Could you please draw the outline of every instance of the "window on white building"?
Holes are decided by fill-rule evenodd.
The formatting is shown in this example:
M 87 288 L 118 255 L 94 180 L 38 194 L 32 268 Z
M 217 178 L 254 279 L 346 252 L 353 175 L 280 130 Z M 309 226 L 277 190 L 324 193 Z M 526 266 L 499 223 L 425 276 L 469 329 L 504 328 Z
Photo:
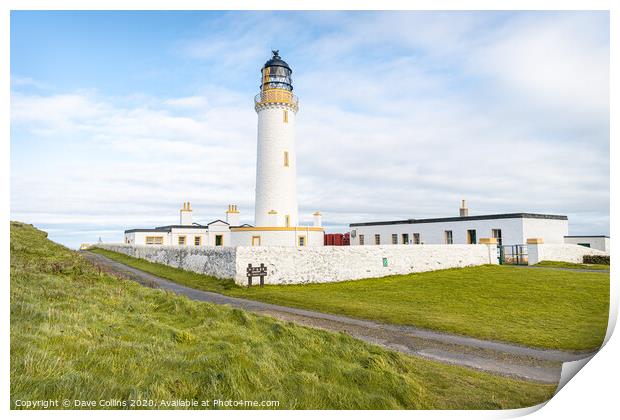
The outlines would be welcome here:
M 216 235 L 215 238 L 215 246 L 222 246 L 223 244 L 223 235 Z
M 362 234 L 360 235 L 359 236 L 359 243 L 360 245 L 364 245 L 364 235 Z
M 148 245 L 162 245 L 163 243 L 163 236 L 147 236 L 145 242 Z
M 403 233 L 405 234 L 402 234 L 402 243 L 405 244 L 409 244 L 409 235 L 407 233 Z
M 306 246 L 306 237 L 304 236 L 299 236 L 298 239 L 298 246 Z
M 474 229 L 469 229 L 471 230 L 467 230 L 467 243 L 470 244 L 475 244 L 477 243 L 477 239 L 476 230 Z
M 288 151 L 284 151 L 284 165 L 285 167 L 289 167 L 289 155 Z
M 396 234 L 392 234 L 392 244 L 398 244 L 398 235 Z
M 184 236 L 179 236 L 178 239 L 178 245 L 186 245 L 186 237 Z
M 196 246 L 200 246 L 201 244 L 201 239 L 203 239 L 199 236 L 195 236 L 194 239 L 194 245 Z
M 413 233 L 413 244 L 420 244 L 420 234 L 418 233 Z
M 497 241 L 498 245 L 502 245 L 502 233 L 501 229 L 492 229 L 492 237 L 496 239 L 497 239 Z
M 450 230 L 446 230 L 444 234 L 445 238 L 445 243 L 448 244 L 453 244 L 453 238 L 452 231 Z
M 380 245 L 381 241 L 380 238 L 380 234 L 376 234 L 374 235 L 375 241 L 375 245 Z

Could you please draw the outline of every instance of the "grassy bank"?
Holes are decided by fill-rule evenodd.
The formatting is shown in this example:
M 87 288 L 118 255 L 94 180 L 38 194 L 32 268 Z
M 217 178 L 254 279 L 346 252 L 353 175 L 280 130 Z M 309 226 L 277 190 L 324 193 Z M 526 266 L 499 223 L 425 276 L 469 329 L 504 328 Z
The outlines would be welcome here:
M 610 271 L 610 265 L 598 264 L 593 264 L 573 263 L 569 262 L 549 261 L 541 261 L 535 265 L 540 267 L 559 268 L 579 269 L 594 270 L 599 270 Z
M 11 408 L 17 408 L 17 400 L 65 400 L 85 400 L 152 401 L 234 399 L 280 402 L 278 408 L 376 408 L 510 408 L 534 405 L 551 397 L 555 387 L 500 377 L 464 368 L 436 363 L 384 350 L 344 335 L 309 329 L 232 309 L 194 301 L 158 290 L 149 289 L 98 271 L 78 254 L 47 240 L 46 235 L 30 226 L 13 222 L 11 226 Z
M 523 268 L 504 266 L 483 266 L 337 283 L 256 287 L 252 288 L 238 287 L 231 281 L 218 279 L 100 249 L 93 251 L 128 265 L 191 287 L 250 299 L 397 324 L 411 325 L 442 331 L 545 348 L 583 350 L 597 348 L 602 342 L 606 331 L 609 305 L 609 274 Z

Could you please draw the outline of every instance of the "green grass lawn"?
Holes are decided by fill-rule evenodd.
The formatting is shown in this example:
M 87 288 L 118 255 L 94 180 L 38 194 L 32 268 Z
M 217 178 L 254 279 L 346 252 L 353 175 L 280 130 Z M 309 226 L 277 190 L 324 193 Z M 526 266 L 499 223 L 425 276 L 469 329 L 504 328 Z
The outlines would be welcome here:
M 502 377 L 455 366 L 441 364 L 385 350 L 347 336 L 298 326 L 238 310 L 196 301 L 120 279 L 99 271 L 78 254 L 48 240 L 45 234 L 29 225 L 11 222 L 11 315 L 10 319 L 11 407 L 15 409 L 17 400 L 140 400 L 237 400 L 278 401 L 282 409 L 306 409 L 485 408 L 492 409 L 530 406 L 550 399 L 556 387 Z
M 505 266 L 482 266 L 336 283 L 255 287 L 249 288 L 236 286 L 231 280 L 222 280 L 100 249 L 94 251 L 131 266 L 194 288 L 245 298 L 396 324 L 402 324 L 482 338 L 516 343 L 543 348 L 587 350 L 599 347 L 606 333 L 609 305 L 609 273 L 574 272 L 557 270 L 533 269 Z
M 573 263 L 569 262 L 549 261 L 542 261 L 538 263 L 537 262 L 536 266 L 544 267 L 557 268 L 581 269 L 596 270 L 603 270 L 610 271 L 610 265 L 598 264 L 593 264 Z

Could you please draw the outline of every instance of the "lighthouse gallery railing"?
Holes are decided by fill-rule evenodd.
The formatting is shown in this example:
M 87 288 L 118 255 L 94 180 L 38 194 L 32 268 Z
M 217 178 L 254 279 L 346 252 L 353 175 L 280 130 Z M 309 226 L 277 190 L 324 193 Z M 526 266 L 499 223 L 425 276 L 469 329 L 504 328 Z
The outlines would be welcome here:
M 257 94 L 254 99 L 255 101 L 255 105 L 259 105 L 271 103 L 276 103 L 291 104 L 296 110 L 298 107 L 298 100 L 297 96 L 293 94 L 289 91 L 284 89 L 268 89 Z

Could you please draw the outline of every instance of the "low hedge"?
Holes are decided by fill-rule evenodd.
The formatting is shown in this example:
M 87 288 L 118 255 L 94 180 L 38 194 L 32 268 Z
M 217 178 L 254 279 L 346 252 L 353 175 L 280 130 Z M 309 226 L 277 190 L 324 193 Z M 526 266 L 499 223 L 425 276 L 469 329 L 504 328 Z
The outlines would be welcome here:
M 584 255 L 583 258 L 583 263 L 586 264 L 595 264 L 610 265 L 610 256 L 608 255 Z

